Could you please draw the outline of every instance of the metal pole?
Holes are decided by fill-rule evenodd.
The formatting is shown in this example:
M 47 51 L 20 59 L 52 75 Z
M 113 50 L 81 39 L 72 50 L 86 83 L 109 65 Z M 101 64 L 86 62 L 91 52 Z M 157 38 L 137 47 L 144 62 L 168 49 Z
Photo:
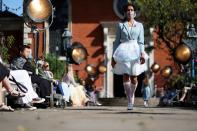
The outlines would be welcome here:
M 37 59 L 36 60 L 37 56 L 36 58 L 37 50 L 36 51 L 37 48 L 37 42 L 36 44 L 37 40 L 37 34 L 38 33 L 34 32 L 34 59 L 36 63 Z
M 43 53 L 45 57 L 46 53 L 46 30 L 42 33 L 44 33 L 44 48 L 43 46 L 44 50 L 43 51 L 45 52 Z
M 39 32 L 37 30 L 36 36 L 37 34 L 36 41 L 36 45 L 37 43 L 36 47 L 37 45 L 36 51 L 37 49 L 36 53 L 37 51 L 36 58 L 36 63 L 38 59 L 39 47 Z
M 38 57 L 39 43 L 39 32 L 35 30 L 34 35 L 35 44 L 34 45 L 34 57 L 36 63 L 38 59 Z
M 192 67 L 191 76 L 193 80 L 195 77 L 195 52 L 193 52 L 192 59 Z

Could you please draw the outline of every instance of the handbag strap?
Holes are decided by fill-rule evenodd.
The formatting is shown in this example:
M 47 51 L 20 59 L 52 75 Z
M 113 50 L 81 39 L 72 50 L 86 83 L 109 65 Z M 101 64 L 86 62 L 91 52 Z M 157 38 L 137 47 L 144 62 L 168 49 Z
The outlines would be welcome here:
M 8 79 L 11 81 L 15 83 L 21 92 L 26 93 L 27 93 L 28 90 L 27 87 L 26 87 L 22 84 L 16 81 L 16 79 L 12 76 L 11 75 L 12 79 Z

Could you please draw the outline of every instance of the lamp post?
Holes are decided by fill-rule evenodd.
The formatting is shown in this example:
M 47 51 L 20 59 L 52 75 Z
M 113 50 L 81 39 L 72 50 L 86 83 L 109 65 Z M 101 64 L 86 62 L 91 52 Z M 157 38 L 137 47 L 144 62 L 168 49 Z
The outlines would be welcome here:
M 35 61 L 36 63 L 38 58 L 39 40 L 39 31 L 44 31 L 48 29 L 49 29 L 53 22 L 54 10 L 53 5 L 52 5 L 50 0 L 25 0 L 23 1 L 24 11 L 24 23 L 25 23 L 27 27 L 31 28 L 31 32 L 33 33 L 35 41 L 34 46 L 34 55 Z M 47 27 L 41 28 L 38 27 L 37 24 L 38 23 L 46 22 L 50 17 L 52 18 L 50 23 Z
M 68 49 L 71 45 L 71 40 L 72 36 L 70 30 L 69 32 L 68 28 L 65 28 L 62 34 L 62 42 L 63 50 L 65 51 L 66 59 L 66 69 L 68 66 L 69 60 L 68 53 Z
M 194 79 L 195 77 L 195 59 L 197 51 L 197 34 L 195 30 L 194 24 L 188 24 L 187 26 L 187 30 L 186 34 L 187 38 L 182 40 L 184 41 L 183 42 L 187 44 L 191 49 L 192 53 L 191 69 L 191 78 Z

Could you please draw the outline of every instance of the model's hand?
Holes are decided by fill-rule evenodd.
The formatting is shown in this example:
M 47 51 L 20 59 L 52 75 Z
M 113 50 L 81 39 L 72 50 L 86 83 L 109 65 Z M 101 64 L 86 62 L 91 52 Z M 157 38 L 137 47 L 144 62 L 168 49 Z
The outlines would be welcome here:
M 140 62 L 142 64 L 146 63 L 145 62 L 144 53 L 141 53 Z
M 111 64 L 112 68 L 114 68 L 116 63 L 114 59 L 112 58 Z

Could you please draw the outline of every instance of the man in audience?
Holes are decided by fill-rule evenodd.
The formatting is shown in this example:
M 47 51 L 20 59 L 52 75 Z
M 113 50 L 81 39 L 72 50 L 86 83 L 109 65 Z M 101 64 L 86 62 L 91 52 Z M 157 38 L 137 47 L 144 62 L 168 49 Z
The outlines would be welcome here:
M 37 75 L 35 70 L 36 70 L 33 66 L 29 60 L 28 62 L 28 58 L 30 54 L 30 47 L 26 45 L 22 45 L 24 46 L 20 47 L 20 56 L 14 59 L 11 64 L 11 69 L 15 70 L 19 70 L 23 69 L 28 71 L 29 73 L 30 71 L 31 80 L 33 84 L 35 83 L 37 84 L 39 88 L 37 89 L 39 90 L 38 93 L 41 98 L 46 98 L 46 96 L 50 96 L 51 85 L 50 81 L 46 80 L 47 79 L 42 78 L 38 75 Z

